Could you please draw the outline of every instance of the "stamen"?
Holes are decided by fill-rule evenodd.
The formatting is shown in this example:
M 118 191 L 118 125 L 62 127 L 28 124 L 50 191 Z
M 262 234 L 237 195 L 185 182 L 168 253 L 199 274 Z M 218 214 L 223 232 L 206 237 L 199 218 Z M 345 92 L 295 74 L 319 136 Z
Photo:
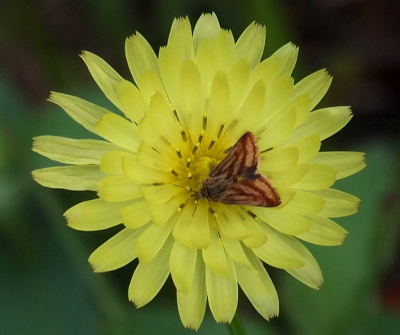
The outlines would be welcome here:
M 187 141 L 187 137 L 185 132 L 182 128 L 181 130 L 181 135 L 184 141 L 186 142 Z
M 191 158 L 188 158 L 186 164 L 186 168 L 190 168 L 192 160 Z
M 178 157 L 181 158 L 182 158 L 182 155 L 179 149 L 177 149 L 176 152 Z
M 180 121 L 176 110 L 173 110 L 174 115 L 178 122 L 180 123 Z
M 170 168 L 170 172 L 175 176 L 178 177 L 179 175 L 174 169 Z
M 225 154 L 229 152 L 232 148 L 233 147 L 230 147 L 226 149 L 222 152 Z
M 204 137 L 204 131 L 202 131 L 202 132 L 199 136 L 198 143 L 201 143 Z
M 209 207 L 209 211 L 216 219 L 218 217 L 217 213 L 211 208 L 213 207 Z
M 208 147 L 208 151 L 209 150 L 213 147 L 216 142 L 217 139 L 213 139 L 210 143 Z
M 177 212 L 179 212 L 184 208 L 186 204 L 183 203 L 178 207 Z
M 258 216 L 256 215 L 252 212 L 251 211 L 247 211 L 247 212 L 251 217 L 255 218 Z
M 260 154 L 263 153 L 270 151 L 274 148 L 271 147 L 270 148 L 260 151 Z
M 164 185 L 164 183 L 153 183 L 153 186 L 160 186 Z
M 224 124 L 222 124 L 220 128 L 219 133 L 218 132 L 217 138 L 221 138 L 220 137 L 224 128 Z
M 198 144 L 197 142 L 193 148 L 192 153 L 193 154 L 195 154 L 200 145 L 199 141 Z
M 192 178 L 192 174 L 190 171 L 187 176 L 190 181 Z
M 204 115 L 203 118 L 203 129 L 205 132 L 207 125 L 207 120 L 208 122 L 207 115 Z

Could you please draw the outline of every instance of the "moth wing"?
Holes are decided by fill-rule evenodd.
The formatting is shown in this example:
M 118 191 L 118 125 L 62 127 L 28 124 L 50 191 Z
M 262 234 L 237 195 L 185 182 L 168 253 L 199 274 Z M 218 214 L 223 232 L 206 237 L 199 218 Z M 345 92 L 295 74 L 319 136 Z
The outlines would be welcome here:
M 270 183 L 267 178 L 257 173 L 253 178 L 245 179 L 232 183 L 226 191 L 222 195 L 218 202 L 229 204 L 238 204 L 265 207 L 275 207 L 280 205 L 281 201 L 277 192 Z
M 252 168 L 253 174 L 257 167 L 259 154 L 254 135 L 250 132 L 247 132 L 240 138 L 232 148 L 227 155 L 215 169 L 210 172 L 210 177 L 215 177 L 230 178 L 234 177 L 243 176 L 248 169 Z

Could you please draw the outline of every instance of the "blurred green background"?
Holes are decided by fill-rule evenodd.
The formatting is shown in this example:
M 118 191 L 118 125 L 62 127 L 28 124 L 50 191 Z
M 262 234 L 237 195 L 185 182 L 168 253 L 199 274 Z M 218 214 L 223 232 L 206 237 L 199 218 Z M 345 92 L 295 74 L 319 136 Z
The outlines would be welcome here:
M 249 334 L 400 334 L 400 256 L 399 241 L 400 195 L 399 191 L 400 57 L 400 1 L 338 0 L 277 1 L 273 0 L 170 1 L 156 0 L 128 1 L 17 0 L 0 2 L 0 330 L 0 334 L 193 334 L 181 326 L 176 305 L 175 291 L 170 280 L 150 304 L 138 310 L 127 300 L 127 287 L 136 263 L 111 273 L 94 274 L 87 262 L 88 254 L 113 234 L 114 230 L 92 233 L 74 231 L 66 226 L 62 213 L 76 203 L 96 196 L 92 193 L 45 189 L 31 180 L 30 170 L 54 164 L 30 151 L 33 136 L 49 134 L 87 139 L 90 134 L 67 117 L 61 109 L 46 102 L 50 90 L 72 94 L 112 108 L 95 85 L 78 55 L 83 50 L 89 50 L 101 56 L 126 78 L 130 78 L 124 56 L 124 39 L 136 31 L 141 32 L 156 50 L 166 43 L 173 17 L 188 15 L 193 25 L 201 13 L 215 11 L 222 27 L 231 29 L 236 38 L 253 19 L 267 26 L 267 43 L 265 57 L 290 40 L 300 46 L 300 56 L 294 75 L 296 80 L 325 66 L 334 77 L 333 85 L 320 106 L 351 105 L 355 116 L 345 129 L 324 143 L 323 150 L 354 150 L 366 152 L 368 167 L 357 175 L 339 182 L 336 187 L 359 196 L 362 200 L 359 214 L 338 220 L 350 233 L 342 247 L 309 246 L 321 266 L 326 281 L 320 291 L 314 291 L 298 282 L 282 271 L 269 270 L 277 287 L 281 303 L 280 317 L 268 322 L 259 317 L 245 297 L 241 296 L 239 310 Z M 197 334 L 228 334 L 227 326 L 214 323 L 209 313 Z

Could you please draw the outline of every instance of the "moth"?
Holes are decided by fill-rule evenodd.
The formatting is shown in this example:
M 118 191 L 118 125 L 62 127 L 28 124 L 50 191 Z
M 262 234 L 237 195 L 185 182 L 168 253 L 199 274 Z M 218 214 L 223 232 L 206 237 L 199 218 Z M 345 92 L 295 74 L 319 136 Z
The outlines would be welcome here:
M 246 132 L 237 142 L 232 148 L 224 159 L 212 170 L 207 178 L 202 183 L 202 188 L 197 192 L 196 196 L 197 200 L 203 197 L 214 202 L 220 202 L 226 204 L 236 204 L 266 207 L 277 207 L 281 202 L 279 195 L 266 177 L 257 171 L 259 156 L 259 152 L 254 135 L 250 132 Z

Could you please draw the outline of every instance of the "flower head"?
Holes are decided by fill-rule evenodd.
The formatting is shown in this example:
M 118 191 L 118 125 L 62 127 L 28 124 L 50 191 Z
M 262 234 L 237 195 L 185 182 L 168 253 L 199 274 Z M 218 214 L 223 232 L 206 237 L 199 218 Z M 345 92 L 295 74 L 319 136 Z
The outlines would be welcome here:
M 126 55 L 129 67 L 136 85 L 124 79 L 103 60 L 92 53 L 83 52 L 81 56 L 97 84 L 107 97 L 124 115 L 119 115 L 79 98 L 54 92 L 49 99 L 60 106 L 76 121 L 105 140 L 80 140 L 51 136 L 41 136 L 34 139 L 33 150 L 66 165 L 37 170 L 32 173 L 36 181 L 47 187 L 96 191 L 99 198 L 80 203 L 66 211 L 65 216 L 71 228 L 88 231 L 99 230 L 122 224 L 121 230 L 92 253 L 89 260 L 96 272 L 115 270 L 138 258 L 139 263 L 133 275 L 128 292 L 130 300 L 140 307 L 150 302 L 159 291 L 170 274 L 176 287 L 180 317 L 185 326 L 197 329 L 202 322 L 207 302 L 217 322 L 230 322 L 236 310 L 239 285 L 259 313 L 266 319 L 278 315 L 278 295 L 263 263 L 282 269 L 312 288 L 318 288 L 324 282 L 317 262 L 301 241 L 322 245 L 340 245 L 347 232 L 330 218 L 351 215 L 357 211 L 359 200 L 354 196 L 331 188 L 335 181 L 355 173 L 365 166 L 362 152 L 319 152 L 321 141 L 339 131 L 352 118 L 349 107 L 335 107 L 313 110 L 330 86 L 331 79 L 325 70 L 317 71 L 295 84 L 291 76 L 299 50 L 292 44 L 285 45 L 268 58 L 260 62 L 265 40 L 265 27 L 251 23 L 236 42 L 229 30 L 221 29 L 216 14 L 201 15 L 192 32 L 189 20 L 185 18 L 174 19 L 167 46 L 161 48 L 157 56 L 143 36 L 137 33 L 126 40 Z M 207 179 L 241 137 L 251 132 L 258 147 L 256 169 L 233 178 L 237 182 L 263 175 L 279 199 L 270 207 L 254 206 L 243 201 L 233 204 L 211 197 L 203 188 Z

